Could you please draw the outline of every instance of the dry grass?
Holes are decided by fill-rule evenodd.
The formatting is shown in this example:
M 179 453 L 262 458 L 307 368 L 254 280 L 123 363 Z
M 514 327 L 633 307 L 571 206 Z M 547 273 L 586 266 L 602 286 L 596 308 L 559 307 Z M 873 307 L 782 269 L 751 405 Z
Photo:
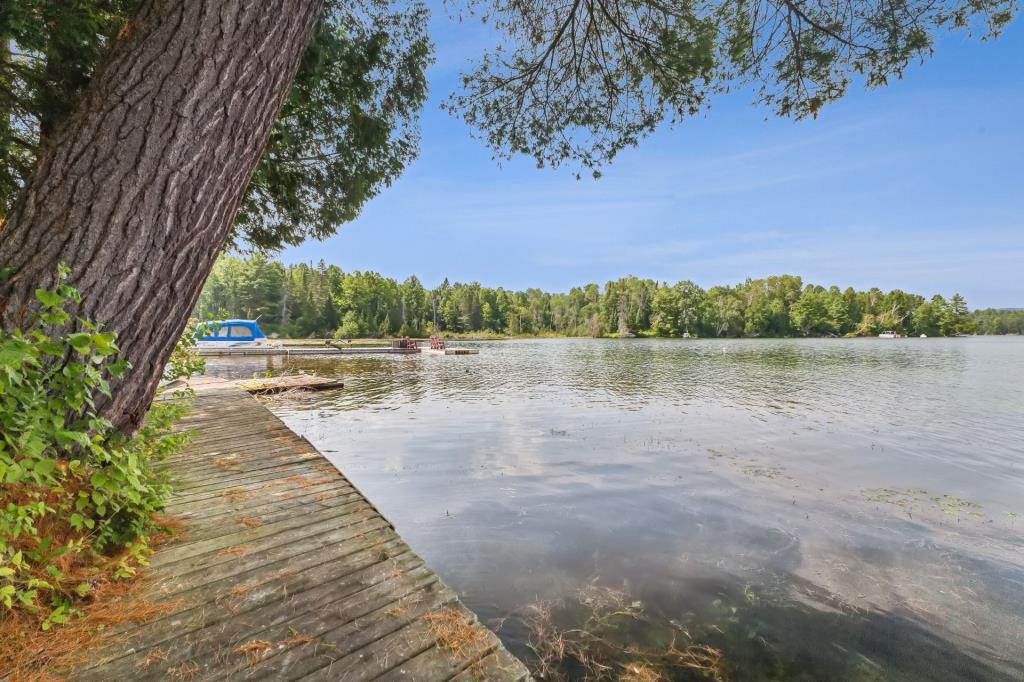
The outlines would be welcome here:
M 254 498 L 256 493 L 237 487 L 226 490 L 222 493 L 222 497 L 229 503 L 238 503 Z
M 199 669 L 197 665 L 191 662 L 184 662 L 178 666 L 168 670 L 168 675 L 172 680 L 183 681 L 192 680 L 198 675 Z
M 68 622 L 44 631 L 41 626 L 50 610 L 41 607 L 35 611 L 0 609 L 0 679 L 4 682 L 21 682 L 60 679 L 61 671 L 72 669 L 85 661 L 88 651 L 102 641 L 101 634 L 120 624 L 145 622 L 173 610 L 178 601 L 155 602 L 143 596 L 145 580 L 141 572 L 132 580 L 116 580 L 112 578 L 118 564 L 128 557 L 127 550 L 114 556 L 96 555 L 91 550 L 86 537 L 80 549 L 55 558 L 51 563 L 62 573 L 61 588 L 71 595 L 79 588 L 85 591 L 84 596 L 74 598 L 73 606 L 77 613 Z M 156 529 L 149 537 L 150 548 L 178 538 L 183 534 L 183 525 L 177 519 L 160 515 L 153 518 Z M 57 546 L 65 544 L 79 535 L 65 525 L 56 523 L 58 515 L 46 516 L 39 525 L 39 537 L 52 538 Z M 3 502 L 11 502 L 18 491 L 8 487 L 2 496 Z M 53 580 L 40 571 L 39 579 Z M 28 545 L 19 548 L 28 551 L 34 548 Z M 35 542 L 35 538 L 27 537 L 26 541 Z
M 487 637 L 482 627 L 475 623 L 470 623 L 464 615 L 455 609 L 446 608 L 423 615 L 420 619 L 427 623 L 432 637 L 436 640 L 439 647 L 449 652 L 456 658 L 463 658 L 479 647 L 487 642 Z
M 250 663 L 254 664 L 260 661 L 272 645 L 268 641 L 262 640 L 254 640 L 235 648 L 232 652 L 237 655 L 246 655 L 249 659 Z
M 147 669 L 153 665 L 166 659 L 166 654 L 161 649 L 157 648 L 149 652 L 144 660 L 139 665 L 140 668 Z
M 161 514 L 157 514 L 152 517 L 157 530 L 156 533 L 150 535 L 150 547 L 155 548 L 171 541 L 180 541 L 187 536 L 186 524 L 182 519 Z
M 234 522 L 248 528 L 255 528 L 261 526 L 263 522 L 259 518 L 242 516 L 234 516 Z
M 317 479 L 309 479 L 299 475 L 295 475 L 286 478 L 285 480 L 297 484 L 306 489 L 320 485 L 334 482 L 336 479 L 332 477 L 328 477 Z
M 214 461 L 214 465 L 225 471 L 238 472 L 242 470 L 241 465 L 237 462 L 234 461 L 235 457 L 234 455 L 227 457 L 218 459 Z
M 301 646 L 309 643 L 313 641 L 313 637 L 302 634 L 291 628 L 289 629 L 290 636 L 278 642 L 287 646 Z
M 232 588 L 229 593 L 232 598 L 241 599 L 247 596 L 257 585 L 253 584 L 252 585 L 246 584 L 238 585 Z
M 0 649 L 4 654 L 0 659 L 0 680 L 7 682 L 43 682 L 65 678 L 60 672 L 77 668 L 86 661 L 88 652 L 99 643 L 106 642 L 101 636 L 102 632 L 120 624 L 145 622 L 174 610 L 178 605 L 178 600 L 156 603 L 142 596 L 144 579 L 139 577 L 131 581 L 107 581 L 95 586 L 89 596 L 88 602 L 80 606 L 81 616 L 48 631 L 41 630 L 38 618 L 19 612 L 6 611 L 0 626 Z
M 238 612 L 242 607 L 250 592 L 258 586 L 257 584 L 245 584 L 233 586 L 226 594 L 219 595 L 215 600 L 218 605 L 225 608 L 233 614 Z
M 218 556 L 230 556 L 239 557 L 257 549 L 257 547 L 253 545 L 240 545 L 226 548 L 218 552 Z

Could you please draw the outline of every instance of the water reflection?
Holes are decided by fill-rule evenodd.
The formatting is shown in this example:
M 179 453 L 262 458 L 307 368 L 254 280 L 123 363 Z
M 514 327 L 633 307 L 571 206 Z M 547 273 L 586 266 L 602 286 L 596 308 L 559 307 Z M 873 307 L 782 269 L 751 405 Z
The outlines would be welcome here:
M 564 598 L 593 581 L 638 598 L 655 621 L 680 627 L 723 652 L 732 679 L 1019 679 L 1024 676 L 1024 517 L 1016 527 L 1008 513 L 1024 513 L 1024 339 L 961 339 L 919 341 L 521 341 L 481 344 L 481 355 L 456 357 L 397 356 L 210 361 L 210 373 L 238 376 L 302 369 L 345 377 L 346 389 L 277 407 L 286 421 L 317 444 L 373 499 L 413 546 L 485 618 L 504 618 L 534 601 Z M 982 516 L 950 516 L 930 498 L 953 494 L 980 505 Z M 864 491 L 883 488 L 926 491 L 912 508 Z M 511 619 L 501 634 L 518 653 L 526 654 L 526 632 Z

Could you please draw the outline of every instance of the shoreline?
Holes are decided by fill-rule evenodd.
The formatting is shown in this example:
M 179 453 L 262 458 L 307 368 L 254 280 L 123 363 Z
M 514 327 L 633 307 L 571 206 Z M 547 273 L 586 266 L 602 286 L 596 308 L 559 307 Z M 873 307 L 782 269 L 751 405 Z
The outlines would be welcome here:
M 192 381 L 197 403 L 179 427 L 196 433 L 185 451 L 167 462 L 177 484 L 166 509 L 186 527 L 183 537 L 159 549 L 149 562 L 147 592 L 168 610 L 150 621 L 130 624 L 103 638 L 73 680 L 164 679 L 166 675 L 212 679 L 220 676 L 330 673 L 338 677 L 396 675 L 414 679 L 447 679 L 482 669 L 493 680 L 526 680 L 530 674 L 405 542 L 386 518 L 329 460 L 264 406 L 232 382 L 206 378 Z
M 495 336 L 464 334 L 443 334 L 442 338 L 453 341 L 468 342 L 542 340 L 591 340 L 624 341 L 649 340 L 664 341 L 745 341 L 812 340 L 879 340 L 890 341 L 983 338 L 1021 337 L 1021 334 L 1009 333 L 1007 334 L 980 334 L 949 336 L 938 336 L 922 338 L 915 336 L 906 336 L 893 339 L 881 339 L 877 336 L 726 336 L 719 337 L 713 336 L 672 337 L 641 334 L 629 337 L 621 337 L 617 335 L 589 336 L 549 335 L 535 335 Z M 287 346 L 307 347 L 314 346 L 327 346 L 329 342 L 334 344 L 345 343 L 345 340 L 321 338 L 277 338 L 273 340 Z M 389 344 L 400 337 L 369 337 L 351 339 L 351 348 L 376 347 Z M 423 343 L 429 342 L 429 337 L 410 337 L 415 341 Z

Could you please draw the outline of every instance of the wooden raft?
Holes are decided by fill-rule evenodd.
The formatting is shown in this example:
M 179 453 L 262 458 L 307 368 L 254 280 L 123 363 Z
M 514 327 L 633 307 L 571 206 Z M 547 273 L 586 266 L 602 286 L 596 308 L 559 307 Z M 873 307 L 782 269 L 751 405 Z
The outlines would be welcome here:
M 73 678 L 83 680 L 460 680 L 527 680 L 527 670 L 400 538 L 392 526 L 357 489 L 314 448 L 243 390 L 225 381 L 205 379 L 195 384 L 197 404 L 182 426 L 196 433 L 190 447 L 168 464 L 179 483 L 167 511 L 185 522 L 184 537 L 152 556 L 145 590 L 154 603 L 170 609 L 155 619 L 111 631 Z M 461 633 L 453 642 L 442 629 Z
M 315 391 L 326 390 L 345 387 L 343 380 L 329 377 L 321 377 L 310 374 L 299 374 L 295 375 L 252 379 L 236 382 L 242 389 L 250 393 L 259 394 L 272 394 L 297 389 Z

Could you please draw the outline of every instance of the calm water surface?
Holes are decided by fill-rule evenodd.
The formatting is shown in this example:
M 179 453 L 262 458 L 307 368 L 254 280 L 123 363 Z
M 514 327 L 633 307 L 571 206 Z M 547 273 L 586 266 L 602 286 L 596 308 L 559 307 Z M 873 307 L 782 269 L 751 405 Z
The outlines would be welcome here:
M 496 626 L 510 648 L 528 658 L 528 633 L 517 617 L 530 603 L 567 597 L 592 584 L 621 591 L 677 634 L 721 649 L 732 680 L 1024 680 L 1024 338 L 921 339 L 917 340 L 550 340 L 479 343 L 480 355 L 210 360 L 208 373 L 242 378 L 255 372 L 304 370 L 345 377 L 345 389 L 273 406 L 289 425 L 309 438 L 373 500 L 407 540 L 484 621 Z

